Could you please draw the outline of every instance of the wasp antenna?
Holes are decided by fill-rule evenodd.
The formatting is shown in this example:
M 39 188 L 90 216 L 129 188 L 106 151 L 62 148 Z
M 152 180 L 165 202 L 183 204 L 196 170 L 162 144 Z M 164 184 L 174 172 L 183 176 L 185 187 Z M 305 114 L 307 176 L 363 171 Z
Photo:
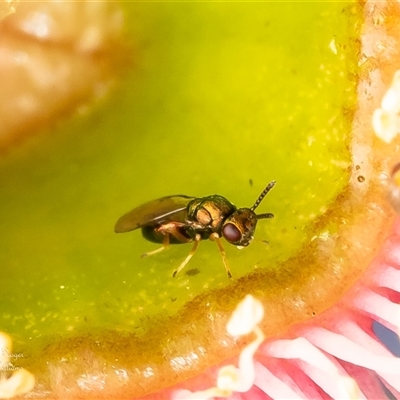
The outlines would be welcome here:
M 277 181 L 271 181 L 266 187 L 260 195 L 254 204 L 250 209 L 252 211 L 254 211 L 259 205 L 264 198 L 268 193 L 274 186 L 276 182 Z M 258 217 L 257 215 L 257 219 L 260 219 L 259 215 Z M 263 217 L 266 218 L 273 218 L 271 217 Z M 263 215 L 268 215 L 266 214 L 260 214 Z
M 261 219 L 274 218 L 274 214 L 270 213 L 263 213 L 265 214 L 260 214 L 256 215 L 257 220 Z

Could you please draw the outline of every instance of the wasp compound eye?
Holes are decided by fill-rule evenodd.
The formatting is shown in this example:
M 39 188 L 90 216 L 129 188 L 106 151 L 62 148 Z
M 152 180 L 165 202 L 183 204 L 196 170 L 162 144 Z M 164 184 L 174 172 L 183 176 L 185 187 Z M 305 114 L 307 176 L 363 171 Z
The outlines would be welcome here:
M 242 237 L 242 233 L 240 231 L 235 225 L 231 223 L 226 223 L 228 224 L 225 224 L 222 230 L 222 233 L 224 237 L 228 242 L 235 243 L 240 241 Z

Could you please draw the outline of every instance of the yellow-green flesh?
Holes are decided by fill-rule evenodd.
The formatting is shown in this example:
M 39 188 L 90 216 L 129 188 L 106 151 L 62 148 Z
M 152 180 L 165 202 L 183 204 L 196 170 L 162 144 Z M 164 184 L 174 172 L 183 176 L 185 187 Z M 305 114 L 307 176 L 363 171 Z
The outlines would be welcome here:
M 0 262 L 1 268 L 0 327 L 32 349 L 51 340 L 107 328 L 144 334 L 152 319 L 173 316 L 189 301 L 205 291 L 230 286 L 215 242 L 203 242 L 187 267 L 174 279 L 171 275 L 192 248 L 190 244 L 175 245 L 160 254 L 141 259 L 140 255 L 159 246 L 142 239 L 140 230 L 124 234 L 115 234 L 112 227 L 122 214 L 143 203 L 166 195 L 183 194 L 200 197 L 216 193 L 225 196 L 238 207 L 250 207 L 269 181 L 276 179 L 276 186 L 257 209 L 258 213 L 273 212 L 275 219 L 259 221 L 254 242 L 242 251 L 224 242 L 234 280 L 257 269 L 273 269 L 293 255 L 315 234 L 310 227 L 314 219 L 323 214 L 348 181 L 350 160 L 349 145 L 353 109 L 356 99 L 356 67 L 358 59 L 358 23 L 362 9 L 356 4 L 337 2 L 205 3 L 136 3 L 124 3 L 134 62 L 120 88 L 90 114 L 65 121 L 3 155 L 0 161 Z

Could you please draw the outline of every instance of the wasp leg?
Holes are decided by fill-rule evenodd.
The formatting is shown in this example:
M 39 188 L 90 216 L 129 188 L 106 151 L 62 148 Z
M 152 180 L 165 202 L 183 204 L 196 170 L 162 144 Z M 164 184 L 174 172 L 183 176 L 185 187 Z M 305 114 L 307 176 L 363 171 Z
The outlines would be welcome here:
M 153 255 L 159 253 L 165 249 L 167 249 L 169 246 L 170 242 L 168 233 L 166 233 L 163 239 L 163 246 L 155 250 L 142 254 L 141 257 L 142 258 Z
M 183 262 L 180 265 L 174 272 L 172 276 L 174 277 L 185 267 L 192 257 L 196 251 L 198 247 L 201 238 L 202 237 L 198 234 L 197 233 L 194 239 L 194 243 L 192 248 L 190 252 Z
M 232 275 L 229 266 L 225 251 L 222 245 L 220 238 L 217 233 L 212 233 L 209 238 L 210 240 L 215 241 L 218 247 L 222 257 L 223 262 L 228 278 L 232 278 Z

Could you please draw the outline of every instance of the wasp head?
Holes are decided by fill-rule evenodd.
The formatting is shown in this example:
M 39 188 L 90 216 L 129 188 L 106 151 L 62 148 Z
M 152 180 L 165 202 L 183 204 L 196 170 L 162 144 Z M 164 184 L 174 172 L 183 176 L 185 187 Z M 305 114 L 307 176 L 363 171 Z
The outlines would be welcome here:
M 257 216 L 251 209 L 247 208 L 240 208 L 225 220 L 221 231 L 224 238 L 230 243 L 237 246 L 247 246 L 252 242 L 253 236 L 257 223 Z
M 230 243 L 239 247 L 246 247 L 251 243 L 256 227 L 258 219 L 272 218 L 275 216 L 271 213 L 259 214 L 258 215 L 254 212 L 268 192 L 270 191 L 275 184 L 275 181 L 271 181 L 267 186 L 251 208 L 241 208 L 232 213 L 228 218 L 226 218 L 222 226 L 221 232 L 223 237 Z

